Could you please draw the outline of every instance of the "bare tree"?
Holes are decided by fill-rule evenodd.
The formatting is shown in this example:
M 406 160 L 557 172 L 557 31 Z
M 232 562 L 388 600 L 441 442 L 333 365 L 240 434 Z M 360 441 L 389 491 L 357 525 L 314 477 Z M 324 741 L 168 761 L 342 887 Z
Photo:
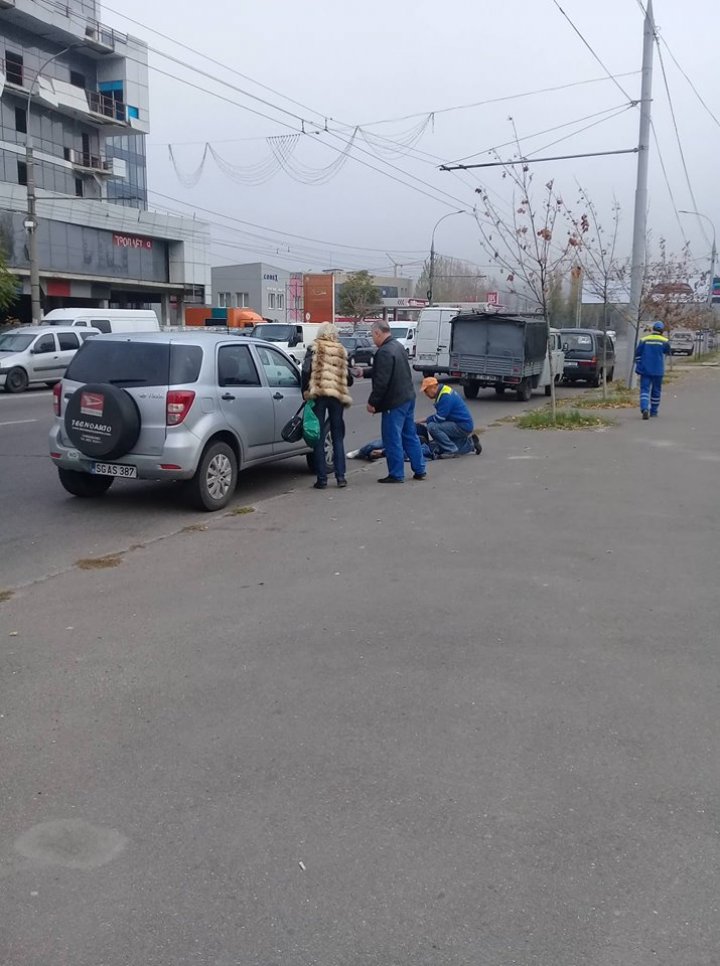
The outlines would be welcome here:
M 548 328 L 548 361 L 551 377 L 551 402 L 553 421 L 556 415 L 556 402 L 549 334 L 553 293 L 556 289 L 558 277 L 563 274 L 569 265 L 569 257 L 581 243 L 576 231 L 561 230 L 558 221 L 562 216 L 565 207 L 552 179 L 543 184 L 539 201 L 534 200 L 534 176 L 528 164 L 521 159 L 502 164 L 502 177 L 512 184 L 512 211 L 509 216 L 502 212 L 485 187 L 475 189 L 483 201 L 482 210 L 475 212 L 483 246 L 493 260 L 505 272 L 505 280 L 514 294 L 529 296 L 545 320 Z
M 618 286 L 626 271 L 626 262 L 617 258 L 617 244 L 620 220 L 620 207 L 616 200 L 612 205 L 611 229 L 607 234 L 594 204 L 584 188 L 579 185 L 579 203 L 584 212 L 578 217 L 569 208 L 565 207 L 565 215 L 574 235 L 581 242 L 576 247 L 577 263 L 582 273 L 584 287 L 602 303 L 601 327 L 605 337 L 603 341 L 602 381 L 603 398 L 607 399 L 607 347 L 608 313 Z

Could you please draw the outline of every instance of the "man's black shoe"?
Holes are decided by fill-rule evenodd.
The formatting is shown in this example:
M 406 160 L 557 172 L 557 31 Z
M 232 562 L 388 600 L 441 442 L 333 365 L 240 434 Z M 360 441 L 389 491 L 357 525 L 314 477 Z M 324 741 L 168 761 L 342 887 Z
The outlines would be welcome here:
M 425 472 L 421 473 L 414 473 L 413 478 L 414 480 L 418 481 L 422 481 L 426 479 L 427 478 L 427 474 L 428 473 Z
M 385 484 L 401 484 L 405 481 L 403 480 L 389 475 L 385 477 L 377 480 L 377 482 Z
M 642 412 L 642 416 L 643 420 L 648 420 L 649 418 L 649 411 L 647 410 L 643 410 Z
M 327 488 L 327 483 L 325 482 L 318 481 L 313 484 L 313 488 L 318 489 L 322 489 Z
M 476 455 L 480 455 L 482 452 L 482 446 L 476 433 L 470 434 L 470 440 L 473 446 Z

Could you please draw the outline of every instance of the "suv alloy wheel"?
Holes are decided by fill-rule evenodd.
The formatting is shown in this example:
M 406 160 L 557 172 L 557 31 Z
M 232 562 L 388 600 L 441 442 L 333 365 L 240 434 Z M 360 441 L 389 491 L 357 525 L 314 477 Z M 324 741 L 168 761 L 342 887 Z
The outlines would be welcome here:
M 201 458 L 195 475 L 187 484 L 188 494 L 192 503 L 199 509 L 210 511 L 222 509 L 229 503 L 235 492 L 238 476 L 237 459 L 233 450 L 227 443 L 217 441 L 209 444 Z

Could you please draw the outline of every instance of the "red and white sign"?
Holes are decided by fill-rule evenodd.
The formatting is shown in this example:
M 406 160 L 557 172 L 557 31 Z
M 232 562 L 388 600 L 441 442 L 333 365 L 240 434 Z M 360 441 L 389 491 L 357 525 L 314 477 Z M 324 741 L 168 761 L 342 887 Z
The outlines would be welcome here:
M 113 244 L 118 247 L 136 249 L 152 249 L 153 245 L 152 239 L 138 236 L 128 235 L 124 235 L 113 233 Z
M 102 417 L 104 409 L 104 396 L 101 394 L 86 392 L 81 392 L 80 409 L 82 415 Z
M 499 305 L 499 294 L 496 290 L 487 292 L 486 301 L 488 305 Z

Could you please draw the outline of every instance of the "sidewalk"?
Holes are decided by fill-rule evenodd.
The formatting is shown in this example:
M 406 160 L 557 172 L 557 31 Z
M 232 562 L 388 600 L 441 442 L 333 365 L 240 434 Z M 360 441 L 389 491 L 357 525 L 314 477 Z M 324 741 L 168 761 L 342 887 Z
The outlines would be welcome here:
M 207 518 L 207 530 L 182 533 L 126 554 L 114 569 L 66 572 L 0 605 L 3 827 L 0 833 L 0 889 L 4 890 L 0 961 L 11 966 L 309 966 L 710 966 L 720 949 L 718 807 L 718 642 L 720 543 L 720 371 L 695 372 L 666 387 L 660 418 L 644 423 L 636 410 L 612 411 L 618 425 L 599 432 L 532 432 L 505 425 L 483 434 L 483 456 L 430 464 L 427 482 L 380 488 L 384 464 L 360 465 L 346 490 L 304 488 L 258 505 L 252 514 Z M 41 830 L 35 853 L 17 840 L 37 825 L 62 822 Z

